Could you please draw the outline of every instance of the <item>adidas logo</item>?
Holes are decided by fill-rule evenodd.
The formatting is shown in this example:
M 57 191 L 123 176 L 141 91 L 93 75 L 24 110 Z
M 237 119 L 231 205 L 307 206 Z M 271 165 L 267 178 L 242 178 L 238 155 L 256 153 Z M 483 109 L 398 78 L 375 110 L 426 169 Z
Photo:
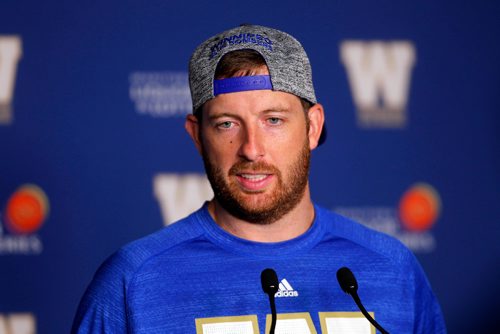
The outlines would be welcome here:
M 280 283 L 279 284 L 279 289 L 277 293 L 276 292 L 275 297 L 298 297 L 299 293 L 293 289 L 293 288 L 286 279 L 282 279 Z

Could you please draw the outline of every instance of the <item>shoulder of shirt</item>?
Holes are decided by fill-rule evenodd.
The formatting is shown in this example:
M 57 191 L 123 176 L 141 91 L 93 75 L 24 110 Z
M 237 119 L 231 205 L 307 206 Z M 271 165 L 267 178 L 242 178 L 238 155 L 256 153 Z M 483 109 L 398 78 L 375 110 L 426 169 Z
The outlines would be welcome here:
M 350 242 L 360 247 L 362 247 L 381 256 L 396 262 L 401 262 L 414 261 L 414 255 L 404 244 L 395 238 L 384 233 L 376 231 L 348 218 L 322 207 L 315 205 L 316 213 L 322 221 L 327 237 L 334 238 L 341 238 Z
M 108 258 L 101 266 L 98 271 L 122 280 L 128 281 L 141 267 L 145 263 L 149 260 L 179 245 L 202 237 L 204 233 L 203 228 L 196 221 L 201 218 L 203 207 L 197 211 L 184 218 L 149 235 L 131 242 L 122 247 Z

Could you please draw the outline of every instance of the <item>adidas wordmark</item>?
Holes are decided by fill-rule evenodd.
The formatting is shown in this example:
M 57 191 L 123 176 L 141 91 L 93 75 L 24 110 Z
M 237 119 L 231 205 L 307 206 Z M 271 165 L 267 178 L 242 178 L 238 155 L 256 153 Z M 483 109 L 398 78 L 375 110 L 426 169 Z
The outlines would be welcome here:
M 275 297 L 298 297 L 299 294 L 297 290 L 296 292 L 286 279 L 282 279 L 280 283 L 279 284 L 279 289 L 277 293 L 276 292 Z

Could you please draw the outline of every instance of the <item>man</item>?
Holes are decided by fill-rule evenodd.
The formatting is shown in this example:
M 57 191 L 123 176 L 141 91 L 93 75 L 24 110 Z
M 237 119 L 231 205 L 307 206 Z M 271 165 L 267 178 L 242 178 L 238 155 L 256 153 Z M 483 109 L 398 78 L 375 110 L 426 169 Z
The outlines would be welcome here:
M 316 101 L 308 57 L 299 42 L 289 35 L 277 30 L 259 26 L 243 25 L 210 38 L 198 47 L 191 58 L 189 72 L 194 114 L 187 117 L 185 127 L 201 155 L 215 196 L 200 209 L 186 218 L 152 235 L 125 246 L 102 265 L 83 298 L 73 326 L 73 333 L 266 333 L 270 325 L 268 296 L 261 289 L 260 274 L 264 268 L 274 268 L 281 280 L 276 302 L 278 313 L 277 333 L 374 333 L 350 297 L 342 292 L 335 279 L 337 270 L 345 266 L 350 267 L 359 280 L 361 298 L 371 315 L 391 333 L 446 333 L 441 311 L 422 270 L 412 254 L 396 240 L 368 229 L 315 205 L 311 200 L 308 179 L 310 152 L 321 143 L 324 120 L 323 107 Z

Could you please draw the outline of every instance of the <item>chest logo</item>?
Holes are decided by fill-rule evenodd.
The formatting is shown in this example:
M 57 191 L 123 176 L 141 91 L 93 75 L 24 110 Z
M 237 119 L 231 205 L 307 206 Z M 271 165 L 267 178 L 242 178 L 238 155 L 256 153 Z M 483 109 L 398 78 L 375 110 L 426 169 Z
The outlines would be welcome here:
M 288 281 L 287 281 L 284 277 L 279 284 L 279 289 L 277 293 L 276 292 L 275 297 L 298 297 L 299 295 L 298 291 L 294 290 L 293 288 Z

